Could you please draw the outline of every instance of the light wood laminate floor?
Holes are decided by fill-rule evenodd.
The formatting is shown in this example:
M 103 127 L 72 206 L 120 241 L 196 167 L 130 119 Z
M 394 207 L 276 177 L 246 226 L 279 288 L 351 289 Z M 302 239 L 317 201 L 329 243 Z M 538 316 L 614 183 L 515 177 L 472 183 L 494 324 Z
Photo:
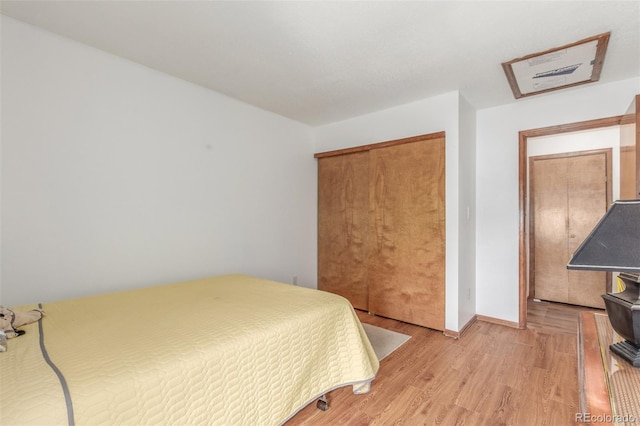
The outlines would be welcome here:
M 357 311 L 361 321 L 411 335 L 409 341 L 381 362 L 380 370 L 369 395 L 353 395 L 351 387 L 338 389 L 328 394 L 330 409 L 323 413 L 311 403 L 288 422 L 286 426 L 303 425 L 420 425 L 426 424 L 455 425 L 574 425 L 578 406 L 577 349 L 577 325 L 580 308 L 545 302 L 529 302 L 528 329 L 522 330 L 477 320 L 465 331 L 460 339 L 445 337 L 441 332 Z

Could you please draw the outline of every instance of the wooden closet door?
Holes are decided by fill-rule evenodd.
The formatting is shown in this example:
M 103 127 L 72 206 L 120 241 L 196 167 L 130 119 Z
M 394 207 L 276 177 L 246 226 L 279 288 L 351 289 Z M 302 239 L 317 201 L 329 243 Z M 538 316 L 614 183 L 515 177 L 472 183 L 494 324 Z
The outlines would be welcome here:
M 318 289 L 338 294 L 348 299 L 356 309 L 368 310 L 367 262 L 369 192 L 368 187 L 368 151 L 322 158 L 318 159 Z
M 370 250 L 368 266 L 369 272 L 369 312 L 439 330 L 444 330 L 445 286 L 445 225 L 444 138 L 438 138 L 370 150 L 369 167 L 369 206 Z
M 568 244 L 567 263 L 574 253 L 606 212 L 608 207 L 607 184 L 607 157 L 605 153 L 568 158 L 567 205 L 570 216 L 568 222 L 568 231 L 569 237 Z M 576 305 L 595 307 L 605 309 L 604 302 L 601 295 L 607 292 L 607 272 L 567 270 L 568 282 L 568 303 Z
M 608 186 L 607 169 L 609 160 L 605 151 L 581 155 L 568 155 L 535 157 L 531 158 L 532 186 L 533 254 L 534 266 L 533 270 L 535 297 L 539 299 L 599 308 L 605 308 L 601 295 L 606 292 L 607 277 L 605 272 L 567 270 L 566 265 L 573 254 L 607 210 L 608 202 Z
M 534 281 L 534 297 L 538 299 L 568 303 L 567 254 L 567 241 L 568 237 L 567 222 L 567 202 L 566 187 L 567 175 L 566 158 L 531 158 L 531 187 L 532 191 L 531 200 L 533 228 L 532 234 L 533 254 L 533 264 L 532 273 Z

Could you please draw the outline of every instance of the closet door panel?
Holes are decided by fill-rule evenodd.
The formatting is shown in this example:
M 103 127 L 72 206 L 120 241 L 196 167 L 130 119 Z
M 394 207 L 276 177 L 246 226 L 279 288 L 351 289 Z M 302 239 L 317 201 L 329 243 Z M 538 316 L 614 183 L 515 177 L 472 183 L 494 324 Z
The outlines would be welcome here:
M 606 211 L 609 199 L 608 158 L 609 154 L 607 150 L 599 151 L 531 157 L 532 252 L 534 296 L 539 299 L 604 309 L 604 303 L 601 296 L 607 289 L 607 274 L 602 272 L 566 270 L 566 265 L 575 251 L 584 240 Z
M 369 195 L 368 188 L 368 152 L 357 153 L 321 158 L 318 162 L 318 289 L 338 294 L 348 299 L 355 308 L 368 311 L 367 260 Z
M 531 168 L 533 182 L 532 191 L 534 227 L 535 242 L 534 247 L 534 257 L 535 297 L 539 299 L 568 303 L 568 271 L 566 267 L 567 260 L 568 214 L 566 183 L 568 178 L 567 159 L 563 157 L 536 160 Z
M 371 240 L 369 246 L 369 311 L 376 314 L 440 330 L 444 330 L 445 284 L 445 225 L 444 138 L 409 143 L 371 150 L 369 161 L 369 225 Z
M 608 207 L 607 186 L 607 158 L 605 153 L 568 158 L 569 179 L 567 183 L 568 187 L 568 209 L 571 213 L 569 220 L 569 240 L 567 258 L 570 259 L 573 254 L 606 212 Z M 607 279 L 606 272 L 584 271 L 568 271 L 568 303 L 578 305 L 594 307 L 604 309 L 604 301 L 600 296 L 608 291 L 606 287 Z

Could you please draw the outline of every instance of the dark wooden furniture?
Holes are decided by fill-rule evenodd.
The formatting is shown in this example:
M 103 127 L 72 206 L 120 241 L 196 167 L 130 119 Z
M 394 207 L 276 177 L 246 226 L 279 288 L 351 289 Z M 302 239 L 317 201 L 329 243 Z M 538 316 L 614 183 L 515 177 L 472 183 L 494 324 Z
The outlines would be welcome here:
M 635 368 L 609 350 L 609 345 L 621 339 L 611 327 L 607 315 L 593 312 L 581 312 L 578 327 L 578 373 L 580 393 L 579 398 L 579 410 L 576 414 L 576 422 L 580 424 L 598 423 L 603 424 L 614 424 L 631 425 L 640 423 L 640 368 Z

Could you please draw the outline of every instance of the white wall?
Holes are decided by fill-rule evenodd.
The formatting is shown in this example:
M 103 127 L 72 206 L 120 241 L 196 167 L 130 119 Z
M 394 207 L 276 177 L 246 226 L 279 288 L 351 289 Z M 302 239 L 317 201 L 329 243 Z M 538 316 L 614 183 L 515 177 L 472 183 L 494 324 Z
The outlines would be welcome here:
M 458 228 L 459 212 L 459 177 L 460 147 L 459 112 L 460 98 L 458 92 L 451 92 L 439 96 L 343 121 L 330 124 L 316 128 L 316 151 L 320 152 L 380 142 L 442 131 L 446 132 L 445 164 L 446 194 L 446 312 L 445 326 L 448 330 L 459 331 L 458 316 L 458 276 L 461 265 L 459 265 L 459 232 Z M 474 263 L 463 266 L 470 269 L 474 268 Z
M 1 21 L 2 40 L 1 245 L 0 304 L 11 305 L 53 300 L 132 287 L 151 285 L 224 273 L 241 272 L 289 282 L 297 275 L 299 285 L 316 287 L 316 173 L 311 128 L 128 61 L 2 16 Z
M 476 258 L 476 111 L 462 96 L 460 98 L 460 118 L 459 187 L 460 211 L 458 224 L 459 228 L 459 259 L 458 312 L 458 330 L 462 329 L 476 315 L 476 270 L 475 266 Z
M 621 115 L 625 113 L 635 95 L 640 92 L 640 77 L 615 83 L 586 85 L 520 100 L 512 104 L 477 111 L 477 178 L 476 182 L 477 240 L 476 284 L 477 288 L 477 314 L 518 323 L 518 268 L 519 264 L 518 243 L 519 234 L 518 187 L 518 131 Z

